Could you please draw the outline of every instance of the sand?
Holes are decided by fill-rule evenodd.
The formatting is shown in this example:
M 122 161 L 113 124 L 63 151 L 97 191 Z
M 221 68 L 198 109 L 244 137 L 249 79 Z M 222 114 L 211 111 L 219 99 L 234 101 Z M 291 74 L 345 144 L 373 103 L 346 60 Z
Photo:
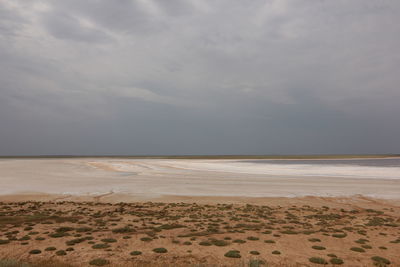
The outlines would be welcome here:
M 284 198 L 270 199 L 267 205 L 176 203 L 148 202 L 120 203 L 112 204 L 100 202 L 66 202 L 61 200 L 54 202 L 14 202 L 0 203 L 1 212 L 0 221 L 0 258 L 11 258 L 26 262 L 38 263 L 39 267 L 62 266 L 90 266 L 92 260 L 100 258 L 110 262 L 110 266 L 245 266 L 256 266 L 317 266 L 309 261 L 314 257 L 322 258 L 325 262 L 330 262 L 334 256 L 344 262 L 343 266 L 374 266 L 373 257 L 379 256 L 389 260 L 392 266 L 400 266 L 400 242 L 400 206 L 369 199 L 347 199 L 312 197 L 304 198 Z M 241 258 L 229 258 L 226 253 L 236 249 Z M 155 253 L 154 248 L 165 248 L 167 253 Z M 132 255 L 131 251 L 140 251 L 141 255 Z M 212 202 L 224 199 L 207 199 Z

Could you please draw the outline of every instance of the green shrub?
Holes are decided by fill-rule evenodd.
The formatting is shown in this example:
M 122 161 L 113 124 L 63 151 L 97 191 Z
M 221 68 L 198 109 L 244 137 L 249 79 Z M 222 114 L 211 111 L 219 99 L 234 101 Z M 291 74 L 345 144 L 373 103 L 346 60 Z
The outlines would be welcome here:
M 58 250 L 58 252 L 57 250 L 55 254 L 59 256 L 63 256 L 68 254 L 63 250 Z
M 76 231 L 77 232 L 87 232 L 92 231 L 92 228 L 88 227 L 79 227 L 81 228 L 77 228 Z
M 153 240 L 152 238 L 148 237 L 143 237 L 139 239 L 142 241 L 149 242 Z
M 153 249 L 153 252 L 158 253 L 166 253 L 169 251 L 167 249 L 163 248 L 157 248 Z
M 310 260 L 309 261 L 312 263 L 318 264 L 322 264 L 325 265 L 329 263 L 324 259 L 319 257 L 312 257 L 308 259 Z
M 101 239 L 102 242 L 107 243 L 113 243 L 117 242 L 117 240 L 112 238 L 104 238 L 106 239 Z
M 97 258 L 92 260 L 88 263 L 91 265 L 99 266 L 103 266 L 108 264 L 111 263 L 107 260 L 102 258 Z
M 344 238 L 348 235 L 345 233 L 341 233 L 339 234 L 332 234 L 332 237 L 339 238 Z
M 67 236 L 69 236 L 69 233 L 65 232 L 55 232 L 57 233 L 53 233 L 49 234 L 50 237 L 55 238 L 59 238 Z
M 140 255 L 143 253 L 140 251 L 133 251 L 129 253 L 131 254 L 129 255 L 136 256 Z
M 321 240 L 317 238 L 309 238 L 308 241 L 313 242 L 321 242 Z
M 128 233 L 135 232 L 135 230 L 127 226 L 119 228 L 117 228 L 112 230 L 113 233 Z
M 94 249 L 100 249 L 109 248 L 110 246 L 110 245 L 103 243 L 98 243 L 100 244 L 96 244 L 91 247 Z
M 366 251 L 362 248 L 358 247 L 353 247 L 349 249 L 356 252 L 364 252 Z
M 213 244 L 207 241 L 203 241 L 199 243 L 199 245 L 204 246 L 210 246 Z
M 331 258 L 329 261 L 330 263 L 336 265 L 340 265 L 344 263 L 344 261 L 342 259 L 338 258 Z
M 235 243 L 242 244 L 247 242 L 245 240 L 237 239 L 232 242 Z
M 295 235 L 293 234 L 298 234 L 298 232 L 291 230 L 284 230 L 286 231 L 281 231 L 280 233 L 284 234 Z
M 241 258 L 240 251 L 236 250 L 231 250 L 227 252 L 223 255 L 226 257 L 231 258 Z
M 25 236 L 21 237 L 20 239 L 17 239 L 20 241 L 24 241 L 29 240 L 32 238 L 29 236 Z
M 255 255 L 259 255 L 261 254 L 257 251 L 250 251 L 250 254 Z
M 74 230 L 74 228 L 70 227 L 60 227 L 56 229 L 56 232 L 60 233 L 67 232 Z
M 388 265 L 392 263 L 387 259 L 379 256 L 374 256 L 370 258 L 375 262 L 373 263 L 375 263 L 383 265 L 383 264 Z
M 223 240 L 215 240 L 217 239 L 211 241 L 213 245 L 218 246 L 225 246 L 229 245 L 229 243 Z
M 44 250 L 47 251 L 52 251 L 56 250 L 56 247 L 48 247 Z
M 40 254 L 41 252 L 42 251 L 38 249 L 34 249 L 30 251 L 29 250 L 29 254 Z
M 248 263 L 248 267 L 260 267 L 265 265 L 267 263 L 263 260 L 255 259 L 250 259 L 250 261 Z
M 353 242 L 360 244 L 366 244 L 364 243 L 369 242 L 369 240 L 365 239 L 359 239 Z
M 260 239 L 258 237 L 250 236 L 246 238 L 248 239 L 247 240 L 255 241 Z
M 271 252 L 273 253 L 272 254 L 276 255 L 280 255 L 282 253 L 279 251 L 275 250 Z
M 312 246 L 313 249 L 318 250 L 325 250 L 326 248 L 322 246 Z

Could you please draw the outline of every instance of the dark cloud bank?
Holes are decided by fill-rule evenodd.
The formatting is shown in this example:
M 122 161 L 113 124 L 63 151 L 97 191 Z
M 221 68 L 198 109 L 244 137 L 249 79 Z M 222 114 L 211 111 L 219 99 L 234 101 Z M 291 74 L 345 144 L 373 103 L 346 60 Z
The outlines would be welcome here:
M 400 1 L 354 0 L 350 1 L 296 0 L 256 1 L 226 0 L 136 0 L 96 1 L 92 0 L 44 1 L 7 0 L 0 2 L 0 155 L 83 154 L 299 154 L 322 153 L 399 153 L 400 147 Z

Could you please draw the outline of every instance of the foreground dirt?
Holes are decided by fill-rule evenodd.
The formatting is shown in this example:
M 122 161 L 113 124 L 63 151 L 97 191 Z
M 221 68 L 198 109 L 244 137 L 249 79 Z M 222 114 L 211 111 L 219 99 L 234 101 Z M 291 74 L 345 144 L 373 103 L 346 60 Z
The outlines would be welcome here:
M 400 266 L 400 207 L 392 203 L 362 198 L 354 199 L 329 199 L 325 198 L 277 199 L 258 201 L 254 204 L 229 203 L 221 204 L 194 203 L 190 201 L 175 203 L 167 201 L 163 202 L 117 203 L 57 201 L 37 202 L 33 201 L 17 202 L 0 202 L 0 259 L 13 259 L 33 263 L 45 260 L 53 260 L 73 266 L 109 265 L 120 266 L 152 265 L 189 266 L 322 266 L 320 264 L 348 266 Z M 219 202 L 224 199 L 212 199 Z

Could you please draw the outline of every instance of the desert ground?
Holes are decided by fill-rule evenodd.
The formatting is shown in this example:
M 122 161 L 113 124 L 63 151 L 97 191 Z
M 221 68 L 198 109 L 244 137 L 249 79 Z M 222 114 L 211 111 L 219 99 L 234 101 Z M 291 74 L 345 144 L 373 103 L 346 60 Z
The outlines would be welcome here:
M 81 159 L 0 159 L 0 260 L 0 266 L 209 266 L 400 266 L 400 172 L 395 168 L 364 167 L 284 166 L 267 166 L 236 160 L 116 159 L 85 158 Z

